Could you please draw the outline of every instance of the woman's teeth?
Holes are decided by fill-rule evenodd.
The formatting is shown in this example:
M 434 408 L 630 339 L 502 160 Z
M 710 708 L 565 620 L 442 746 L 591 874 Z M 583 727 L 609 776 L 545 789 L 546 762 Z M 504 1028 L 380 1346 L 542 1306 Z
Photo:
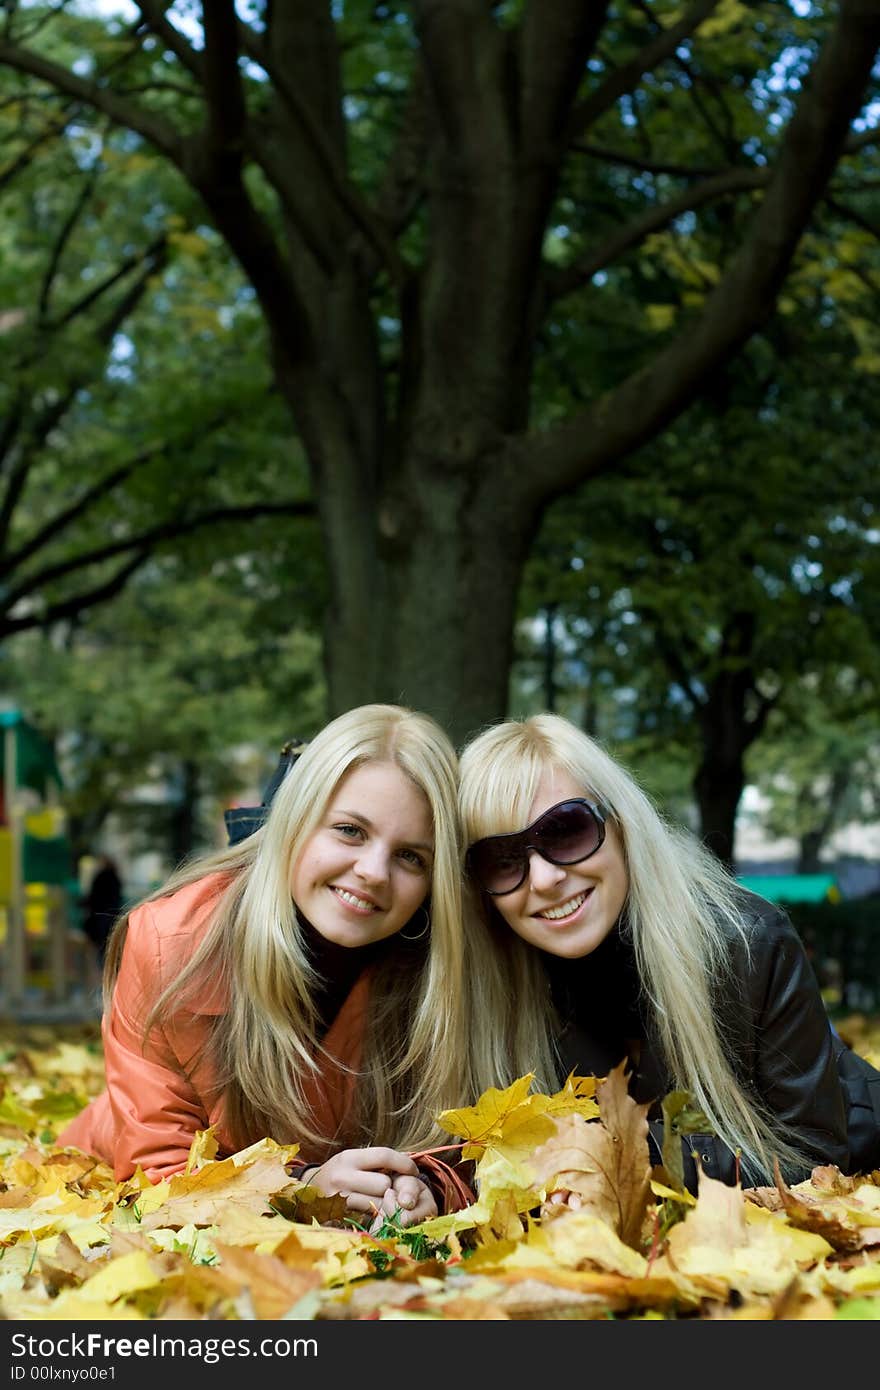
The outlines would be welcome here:
M 374 910 L 376 905 L 371 902 L 359 898 L 345 890 L 336 887 L 334 890 L 338 896 L 348 903 L 363 911 Z
M 559 906 L 555 907 L 539 913 L 537 915 L 542 918 L 550 920 L 557 920 L 567 916 L 574 912 L 585 900 L 587 896 L 587 890 Z

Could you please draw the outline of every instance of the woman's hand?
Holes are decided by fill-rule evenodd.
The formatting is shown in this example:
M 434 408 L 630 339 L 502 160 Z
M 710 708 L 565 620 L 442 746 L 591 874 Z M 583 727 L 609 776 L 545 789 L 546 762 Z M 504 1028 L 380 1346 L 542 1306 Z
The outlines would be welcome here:
M 398 1223 L 404 1227 L 417 1224 L 438 1215 L 438 1209 L 435 1197 L 424 1179 L 420 1177 L 400 1176 L 395 1178 L 383 1197 L 381 1207 L 370 1229 L 370 1234 L 376 1234 L 386 1218 L 396 1216 Z
M 343 1195 L 349 1209 L 375 1217 L 374 1226 L 380 1226 L 385 1217 L 400 1209 L 400 1221 L 403 1226 L 414 1224 L 438 1213 L 436 1203 L 429 1189 L 419 1175 L 417 1165 L 409 1155 L 389 1148 L 375 1146 L 361 1149 L 342 1150 L 319 1167 L 303 1175 L 308 1182 L 324 1195 Z
M 583 1205 L 583 1199 L 578 1192 L 567 1189 L 556 1189 L 547 1195 L 545 1206 L 564 1207 L 576 1211 L 581 1209 Z

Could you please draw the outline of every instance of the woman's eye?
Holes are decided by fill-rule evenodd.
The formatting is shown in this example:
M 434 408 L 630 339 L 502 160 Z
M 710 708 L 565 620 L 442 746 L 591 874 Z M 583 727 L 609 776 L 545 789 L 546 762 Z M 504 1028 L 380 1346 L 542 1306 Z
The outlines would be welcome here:
M 426 869 L 426 862 L 422 856 L 413 850 L 404 849 L 400 852 L 400 856 L 404 861 L 412 866 L 422 870 Z
M 347 823 L 334 825 L 333 829 L 346 838 L 355 838 L 362 834 L 362 828 L 356 825 Z

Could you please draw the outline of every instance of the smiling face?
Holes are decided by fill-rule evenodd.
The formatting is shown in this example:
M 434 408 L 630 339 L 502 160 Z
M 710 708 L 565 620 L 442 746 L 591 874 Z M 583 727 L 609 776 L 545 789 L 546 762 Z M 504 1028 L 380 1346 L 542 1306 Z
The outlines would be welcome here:
M 300 912 L 324 939 L 342 947 L 359 947 L 386 939 L 402 929 L 426 898 L 431 886 L 434 840 L 430 807 L 424 793 L 392 762 L 363 763 L 344 776 L 333 791 L 321 821 L 303 846 L 291 873 L 291 893 Z
M 493 897 L 491 901 L 509 927 L 526 942 L 559 957 L 577 959 L 592 953 L 610 933 L 622 912 L 629 884 L 621 841 L 615 825 L 609 819 L 602 847 L 582 862 L 565 866 L 551 864 L 533 850 L 529 857 L 529 871 L 521 887 L 508 894 Z M 566 799 L 590 794 L 565 771 L 548 770 L 543 776 L 531 806 L 527 824 L 531 824 L 549 808 Z

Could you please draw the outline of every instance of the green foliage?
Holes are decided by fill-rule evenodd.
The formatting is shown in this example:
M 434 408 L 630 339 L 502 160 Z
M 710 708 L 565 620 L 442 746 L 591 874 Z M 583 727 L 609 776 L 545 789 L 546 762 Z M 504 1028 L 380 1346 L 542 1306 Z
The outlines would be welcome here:
M 6 422 L 0 447 L 8 472 L 2 528 L 2 596 L 11 630 L 65 603 L 71 613 L 130 563 L 168 545 L 205 515 L 306 496 L 304 455 L 290 437 L 288 418 L 271 386 L 263 321 L 245 281 L 186 183 L 143 140 L 88 114 L 12 96 L 0 110 L 7 162 L 0 222 L 0 294 L 5 308 L 0 334 L 0 417 Z M 76 21 L 64 41 L 92 52 L 96 62 L 114 63 L 122 32 Z M 6 92 L 22 84 L 0 66 L 0 84 Z M 226 536 L 216 536 L 201 554 L 222 553 Z
M 867 771 L 880 669 L 876 597 L 878 492 L 872 384 L 841 324 L 831 332 L 798 313 L 803 348 L 795 361 L 786 356 L 789 329 L 756 339 L 706 400 L 697 404 L 613 478 L 598 478 L 549 509 L 527 564 L 521 591 L 517 686 L 526 709 L 547 704 L 547 614 L 553 614 L 553 663 L 558 707 L 629 760 L 672 812 L 685 820 L 694 768 L 716 734 L 702 720 L 730 674 L 743 678 L 740 736 L 746 748 L 761 731 L 761 705 L 779 705 L 749 760 L 749 769 L 778 807 L 766 824 L 776 834 L 800 832 L 793 801 L 809 799 L 808 767 L 814 782 L 844 758 Z M 873 806 L 850 797 L 838 809 L 873 815 Z
M 505 496 L 504 451 L 592 408 L 591 433 L 616 432 L 611 395 L 693 331 L 743 246 L 816 57 L 837 19 L 833 6 L 725 0 L 656 62 L 645 56 L 691 12 L 675 0 L 611 7 L 571 78 L 571 101 L 532 149 L 526 115 L 554 89 L 538 6 L 510 0 L 468 13 L 353 0 L 316 10 L 306 35 L 293 7 L 238 7 L 243 121 L 220 150 L 235 102 L 213 103 L 200 48 L 185 45 L 201 8 L 177 1 L 178 37 L 53 5 L 12 7 L 6 39 L 93 81 L 94 104 L 13 65 L 0 65 L 3 149 L 0 294 L 12 317 L 0 331 L 0 414 L 13 419 L 22 484 L 8 493 L 6 608 L 11 622 L 37 622 L 119 580 L 143 550 L 163 563 L 177 542 L 155 528 L 193 525 L 204 512 L 318 497 L 322 528 L 291 530 L 286 558 L 224 530 L 187 543 L 188 580 L 235 552 L 253 581 L 315 632 L 325 606 L 356 671 L 374 659 L 419 665 L 402 632 L 432 626 L 383 615 L 402 591 L 420 618 L 432 591 L 409 594 L 399 578 L 425 547 L 424 520 L 445 516 L 467 576 L 487 532 L 471 522 L 478 502 Z M 867 687 L 876 679 L 876 435 L 878 192 L 860 121 L 761 333 L 681 417 L 675 401 L 637 454 L 616 454 L 574 494 L 575 466 L 528 500 L 538 535 L 520 597 L 519 658 L 510 703 L 526 710 L 554 700 L 643 769 L 643 780 L 677 817 L 688 819 L 694 765 L 713 761 L 723 740 L 710 716 L 732 675 L 745 689 L 734 723 L 737 754 L 761 735 L 763 715 L 802 679 L 853 664 Z M 452 691 L 486 660 L 475 648 L 447 662 Z M 525 219 L 534 185 L 543 187 L 541 213 L 521 244 L 504 238 Z M 479 362 L 468 357 L 483 301 L 494 306 Z M 552 613 L 558 652 L 544 653 L 535 625 Z M 484 281 L 465 294 L 469 265 L 485 265 Z M 518 519 L 501 506 L 493 524 L 504 534 Z M 83 285 L 108 288 L 84 305 Z M 436 479 L 449 489 L 437 508 Z
M 306 621 L 290 621 L 294 606 L 280 605 L 259 589 L 260 565 L 241 552 L 194 579 L 183 559 L 169 560 L 143 571 L 114 605 L 97 611 L 62 643 L 30 632 L 8 643 L 2 667 L 4 685 L 44 731 L 55 738 L 65 782 L 64 802 L 81 852 L 89 847 L 109 816 L 131 836 L 132 848 L 162 849 L 173 867 L 170 823 L 179 796 L 188 794 L 180 778 L 191 767 L 196 846 L 213 846 L 220 836 L 221 810 L 231 797 L 266 784 L 282 742 L 293 734 L 308 739 L 323 723 L 324 700 L 318 645 Z M 262 562 L 280 539 L 267 536 Z M 167 790 L 157 803 L 155 787 Z
M 371 1233 L 376 1241 L 392 1241 L 404 1248 L 409 1259 L 421 1262 L 430 1260 L 443 1262 L 449 1258 L 452 1252 L 448 1244 L 433 1240 L 417 1229 L 408 1229 L 400 1223 L 401 1212 L 399 1208 L 393 1215 L 385 1217 L 376 1231 Z M 384 1277 L 391 1276 L 401 1263 L 400 1256 L 390 1249 L 368 1248 L 366 1253 L 376 1275 Z
M 877 819 L 880 802 L 880 760 L 876 734 L 876 681 L 854 666 L 841 666 L 821 671 L 815 679 L 805 678 L 788 689 L 778 711 L 774 711 L 766 738 L 750 760 L 753 781 L 768 803 L 756 816 L 769 834 L 779 837 L 792 836 L 800 840 L 805 872 L 816 871 L 822 850 L 837 829 L 854 822 L 869 823 Z M 852 659 L 863 662 L 871 659 L 875 650 L 864 641 L 852 647 Z

